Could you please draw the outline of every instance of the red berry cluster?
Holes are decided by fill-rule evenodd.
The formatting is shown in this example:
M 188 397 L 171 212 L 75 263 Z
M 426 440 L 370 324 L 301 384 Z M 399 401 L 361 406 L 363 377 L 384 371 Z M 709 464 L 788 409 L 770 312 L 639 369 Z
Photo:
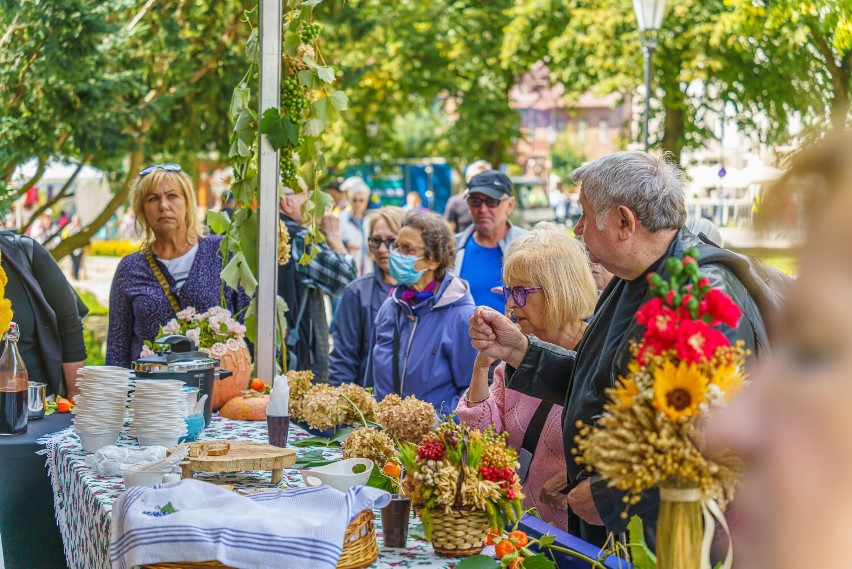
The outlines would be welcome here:
M 514 500 L 516 496 L 515 493 L 514 488 L 510 487 L 506 489 L 506 495 L 507 499 L 512 500 Z
M 510 468 L 500 468 L 485 466 L 480 467 L 480 473 L 485 480 L 491 481 L 499 484 L 502 486 L 510 485 L 514 481 L 515 471 Z
M 422 460 L 435 460 L 435 461 L 443 459 L 445 447 L 443 441 L 432 439 L 425 439 L 417 449 L 417 455 Z

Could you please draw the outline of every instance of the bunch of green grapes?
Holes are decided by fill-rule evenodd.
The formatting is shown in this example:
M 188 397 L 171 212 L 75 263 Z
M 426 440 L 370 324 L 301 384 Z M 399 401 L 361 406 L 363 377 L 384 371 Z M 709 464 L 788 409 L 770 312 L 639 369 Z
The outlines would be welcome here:
M 320 33 L 321 29 L 320 24 L 316 23 L 310 24 L 303 24 L 300 35 L 302 43 L 307 44 L 312 44 L 318 37 Z
M 291 153 L 287 152 L 283 152 L 280 161 L 280 174 L 282 185 L 290 188 L 296 190 L 298 187 L 296 178 L 297 174 L 297 168 L 293 160 Z
M 296 119 L 307 107 L 308 103 L 303 86 L 299 82 L 297 78 L 293 77 L 288 77 L 282 81 L 282 106 L 285 110 L 286 114 L 290 116 L 294 123 L 299 123 Z

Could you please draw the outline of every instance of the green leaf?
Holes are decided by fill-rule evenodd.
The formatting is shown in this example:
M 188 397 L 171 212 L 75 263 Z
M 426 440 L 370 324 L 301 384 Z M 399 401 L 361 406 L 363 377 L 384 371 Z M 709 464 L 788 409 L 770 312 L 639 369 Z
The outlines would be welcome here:
M 309 69 L 304 69 L 298 72 L 297 76 L 301 84 L 309 88 L 313 89 L 315 82 L 314 83 L 315 76 L 313 72 Z
M 229 110 L 229 116 L 232 120 L 236 120 L 240 113 L 249 106 L 250 100 L 250 89 L 246 86 L 244 87 L 238 87 L 234 89 Z
M 538 554 L 524 558 L 523 565 L 524 569 L 555 569 L 557 565 L 543 554 Z
M 301 43 L 301 38 L 298 33 L 290 32 L 288 31 L 285 35 L 283 47 L 284 50 L 290 57 L 295 58 L 298 56 L 298 48 Z
M 253 296 L 257 287 L 258 283 L 257 279 L 243 256 L 243 260 L 239 265 L 239 270 L 240 284 L 245 292 L 249 297 Z M 236 291 L 236 287 L 233 287 Z
M 246 41 L 246 59 L 251 63 L 257 63 L 259 60 L 259 28 L 256 27 L 252 29 L 249 37 Z
M 304 131 L 307 136 L 318 136 L 324 130 L 327 125 L 326 121 L 316 118 L 314 118 L 306 122 L 303 127 Z
M 242 251 L 233 254 L 221 273 L 221 278 L 228 286 L 235 290 L 236 290 L 239 284 L 240 274 L 240 265 L 244 263 L 244 257 Z
M 552 545 L 556 541 L 556 537 L 552 535 L 546 534 L 538 539 L 540 547 L 544 548 Z
M 459 562 L 455 565 L 455 569 L 494 569 L 500 567 L 499 563 L 494 559 L 488 556 L 482 555 L 473 555 L 475 556 L 468 557 Z
M 630 542 L 629 547 L 633 564 L 636 569 L 655 569 L 657 564 L 655 555 L 648 546 L 645 540 L 643 524 L 642 520 L 634 514 L 627 526 Z
M 349 103 L 347 95 L 344 91 L 336 91 L 328 97 L 335 108 L 340 111 L 346 111 L 349 107 Z
M 214 233 L 219 234 L 225 233 L 230 225 L 230 218 L 227 212 L 223 212 L 211 210 L 208 210 L 207 215 L 207 224 Z
M 254 342 L 256 338 L 257 318 L 256 309 L 257 311 L 257 298 L 253 297 L 250 302 L 249 306 L 246 309 L 243 322 L 247 329 L 246 334 L 247 338 L 251 341 Z
M 327 66 L 317 66 L 316 68 L 317 76 L 324 82 L 329 84 L 334 82 L 336 77 L 335 72 L 333 67 Z
M 236 118 L 229 156 L 233 157 L 238 156 L 247 157 L 252 155 L 252 148 L 256 140 L 255 133 L 255 125 L 256 119 L 250 108 L 243 107 Z
M 249 270 L 255 275 L 259 275 L 258 262 L 258 215 L 251 215 L 239 228 L 239 236 L 242 250 L 246 260 Z
M 323 0 L 305 0 L 300 4 L 304 7 L 312 7 L 316 6 L 321 3 L 322 3 Z
M 311 195 L 309 199 L 311 203 L 313 203 L 319 216 L 323 215 L 325 211 L 329 209 L 333 206 L 334 202 L 330 195 L 326 192 L 321 190 L 315 190 Z
M 312 109 L 316 118 L 324 122 L 328 122 L 329 118 L 329 112 L 328 97 L 323 97 L 318 99 L 311 104 Z M 333 113 L 335 109 L 331 108 Z
M 298 127 L 291 120 L 289 116 L 281 117 L 277 108 L 269 108 L 263 114 L 260 124 L 260 129 L 262 133 L 266 135 L 267 139 L 272 147 L 277 150 L 284 148 L 287 144 L 294 145 L 298 142 Z
M 333 442 L 341 442 L 353 432 L 356 429 L 352 427 L 347 427 L 340 429 L 336 430 L 330 440 Z
M 232 184 L 230 189 L 238 202 L 244 206 L 250 205 L 258 189 L 259 178 L 255 175 L 254 177 L 236 181 Z M 239 218 L 235 215 L 234 221 L 236 226 L 239 222 Z M 241 208 L 237 213 L 242 210 Z
M 306 446 L 325 446 L 329 448 L 334 448 L 339 445 L 328 438 L 319 436 L 314 436 L 292 443 L 292 444 L 299 447 Z

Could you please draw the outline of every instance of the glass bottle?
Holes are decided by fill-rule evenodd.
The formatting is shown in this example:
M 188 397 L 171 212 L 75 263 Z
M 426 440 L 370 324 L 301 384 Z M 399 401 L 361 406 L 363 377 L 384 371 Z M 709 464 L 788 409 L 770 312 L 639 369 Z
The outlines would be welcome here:
M 20 336 L 17 324 L 12 322 L 9 329 L 4 336 L 4 348 L 0 360 L 0 435 L 15 435 L 27 433 L 28 405 L 28 374 L 17 345 Z

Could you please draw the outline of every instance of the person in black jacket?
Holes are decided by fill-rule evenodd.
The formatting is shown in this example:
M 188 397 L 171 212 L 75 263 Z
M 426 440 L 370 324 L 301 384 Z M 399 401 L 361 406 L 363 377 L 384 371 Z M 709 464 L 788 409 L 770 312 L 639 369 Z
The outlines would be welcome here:
M 507 387 L 564 406 L 563 431 L 566 458 L 571 456 L 578 423 L 591 424 L 603 411 L 606 388 L 613 387 L 618 376 L 625 375 L 632 356 L 629 349 L 630 340 L 641 338 L 641 327 L 635 322 L 635 313 L 650 298 L 646 278 L 650 272 L 662 272 L 669 256 L 682 256 L 684 250 L 699 243 L 695 235 L 683 227 L 686 219 L 682 170 L 662 158 L 641 152 L 620 152 L 601 158 L 574 171 L 573 179 L 581 185 L 580 202 L 584 211 L 574 230 L 585 241 L 592 262 L 598 262 L 615 276 L 601 295 L 593 318 L 577 350 L 573 352 L 523 335 L 507 318 L 495 311 L 479 306 L 471 321 L 472 345 L 486 354 L 506 362 Z M 602 546 L 609 532 L 625 532 L 627 520 L 620 518 L 624 508 L 623 495 L 569 459 L 567 466 L 569 528 L 575 535 Z M 756 347 L 756 336 L 766 337 L 762 318 L 743 284 L 724 265 L 702 265 L 702 272 L 717 287 L 727 293 L 745 314 L 736 330 L 723 325 L 720 329 L 731 341 L 744 340 L 748 350 Z M 647 537 L 652 542 L 656 520 L 657 500 L 651 493 L 630 511 L 644 520 Z
M 308 230 L 301 223 L 301 208 L 310 194 L 305 186 L 298 194 L 289 188 L 284 188 L 282 197 L 279 201 L 279 218 L 289 233 L 291 248 L 291 260 L 278 268 L 278 293 L 284 300 L 289 308 L 286 314 L 287 325 L 288 369 L 293 370 L 312 370 L 317 382 L 326 383 L 328 378 L 329 332 L 323 295 L 340 296 L 345 286 L 357 276 L 355 261 L 347 252 L 340 237 L 340 219 L 328 212 L 322 215 L 319 226 L 327 242 L 317 244 L 318 253 L 306 266 L 298 263 L 306 251 L 305 238 Z
M 8 283 L 5 290 L 6 298 L 11 301 L 14 318 L 20 329 L 19 350 L 26 366 L 29 380 L 47 384 L 49 394 L 71 397 L 77 393 L 76 382 L 76 371 L 85 364 L 86 352 L 81 319 L 87 311 L 68 282 L 62 271 L 46 249 L 30 238 L 20 236 L 8 231 L 1 231 L 0 236 L 0 252 L 2 256 L 2 266 L 8 276 Z

